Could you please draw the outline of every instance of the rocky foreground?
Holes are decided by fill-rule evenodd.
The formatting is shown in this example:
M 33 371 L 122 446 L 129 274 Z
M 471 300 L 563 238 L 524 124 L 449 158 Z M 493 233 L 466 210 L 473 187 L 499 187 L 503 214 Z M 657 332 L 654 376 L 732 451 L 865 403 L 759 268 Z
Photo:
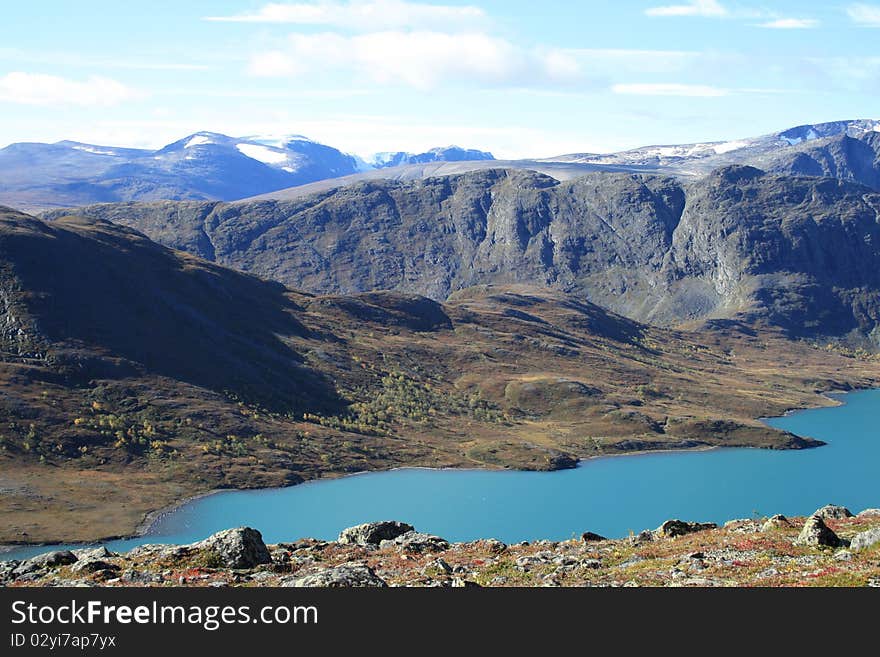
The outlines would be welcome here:
M 610 540 L 588 531 L 579 538 L 561 542 L 539 541 L 508 545 L 493 539 L 454 544 L 397 521 L 374 522 L 346 529 L 332 542 L 309 539 L 266 546 L 259 531 L 249 528 L 228 529 L 197 543 L 182 546 L 144 545 L 120 555 L 103 548 L 48 552 L 24 561 L 0 561 L 0 583 L 9 586 L 213 586 L 356 587 L 414 586 L 442 587 L 501 586 L 880 586 L 880 509 L 869 509 L 855 515 L 842 506 L 827 505 L 806 518 L 774 517 L 734 520 L 719 528 L 716 524 L 668 520 L 659 527 L 622 539 Z

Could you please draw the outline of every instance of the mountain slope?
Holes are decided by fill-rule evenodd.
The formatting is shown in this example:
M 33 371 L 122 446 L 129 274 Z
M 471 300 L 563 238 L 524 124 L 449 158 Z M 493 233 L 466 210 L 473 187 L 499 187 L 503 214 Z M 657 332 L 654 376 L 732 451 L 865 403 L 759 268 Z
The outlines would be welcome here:
M 664 325 L 715 318 L 742 318 L 773 323 L 797 335 L 837 336 L 856 331 L 870 335 L 880 322 L 880 196 L 859 185 L 831 179 L 782 177 L 747 167 L 729 167 L 687 184 L 666 177 L 595 173 L 562 183 L 532 172 L 493 170 L 408 182 L 366 182 L 285 202 L 264 201 L 230 204 L 172 204 L 92 206 L 81 210 L 84 214 L 133 226 L 165 244 L 311 292 L 346 294 L 378 289 L 395 289 L 443 300 L 456 290 L 480 284 L 528 283 L 548 286 L 581 296 L 633 319 Z
M 766 170 L 787 175 L 830 177 L 862 184 L 880 192 L 880 132 L 875 131 L 859 137 L 842 134 L 803 143 L 768 157 L 756 159 L 755 164 Z
M 767 168 L 764 164 L 769 161 L 786 160 L 805 150 L 824 145 L 831 141 L 840 141 L 845 138 L 866 140 L 874 138 L 880 131 L 880 120 L 851 120 L 799 126 L 767 135 L 724 142 L 714 142 L 659 146 L 650 146 L 612 154 L 572 154 L 545 160 L 583 164 L 652 167 L 675 175 L 704 175 L 719 167 L 737 164 Z M 834 170 L 827 168 L 824 172 L 802 170 L 795 173 L 810 175 L 824 175 L 849 179 L 844 175 L 838 176 Z M 773 168 L 779 172 L 784 170 Z
M 135 231 L 104 222 L 70 217 L 48 224 L 16 212 L 0 213 L 0 255 L 4 317 L 0 346 L 4 351 L 45 362 L 76 380 L 87 380 L 114 371 L 147 371 L 272 407 L 313 409 L 333 403 L 335 392 L 318 374 L 303 365 L 304 358 L 276 336 L 305 336 L 308 332 L 293 315 L 300 309 L 281 285 L 268 283 L 161 247 Z

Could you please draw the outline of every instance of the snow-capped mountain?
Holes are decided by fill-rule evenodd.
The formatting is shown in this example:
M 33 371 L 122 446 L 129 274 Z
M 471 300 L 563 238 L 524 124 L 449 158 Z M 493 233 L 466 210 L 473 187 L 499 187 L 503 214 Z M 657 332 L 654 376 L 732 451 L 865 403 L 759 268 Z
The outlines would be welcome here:
M 437 147 L 423 153 L 416 154 L 402 151 L 377 153 L 371 158 L 370 163 L 373 168 L 387 168 L 411 164 L 422 164 L 434 162 L 453 162 L 494 160 L 492 153 L 471 149 L 464 149 L 457 146 L 449 146 L 447 147 Z
M 257 135 L 235 137 L 209 132 L 197 132 L 155 151 L 62 141 L 54 144 L 17 143 L 0 150 L 0 204 L 27 210 L 37 210 L 105 202 L 167 200 L 236 200 L 253 197 L 298 198 L 301 193 L 326 190 L 339 185 L 382 178 L 405 180 L 498 167 L 539 171 L 563 181 L 596 170 L 626 171 L 691 177 L 704 175 L 722 166 L 742 163 L 778 173 L 837 177 L 880 189 L 880 120 L 852 120 L 799 126 L 768 135 L 727 141 L 651 146 L 610 154 L 577 153 L 538 160 L 496 160 L 491 153 L 451 146 L 419 153 L 383 152 L 365 160 L 299 135 Z
M 772 156 L 789 147 L 819 140 L 843 136 L 857 138 L 880 130 L 880 120 L 851 120 L 798 126 L 778 133 L 730 141 L 709 142 L 678 145 L 655 145 L 609 154 L 578 153 L 548 158 L 541 161 L 599 165 L 656 168 L 670 168 L 684 174 L 699 174 L 727 164 L 756 162 Z
M 100 202 L 167 199 L 176 200 L 232 200 L 320 180 L 353 174 L 362 169 L 357 159 L 336 149 L 296 135 L 279 137 L 261 136 L 237 138 L 210 132 L 198 132 L 155 151 L 112 147 L 68 141 L 53 144 L 19 143 L 0 150 L 0 202 L 23 208 L 43 208 Z

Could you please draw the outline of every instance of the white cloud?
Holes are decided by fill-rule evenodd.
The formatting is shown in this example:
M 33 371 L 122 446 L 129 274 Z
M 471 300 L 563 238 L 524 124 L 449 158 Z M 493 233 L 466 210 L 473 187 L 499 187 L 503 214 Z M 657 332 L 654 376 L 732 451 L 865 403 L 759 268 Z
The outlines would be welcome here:
M 581 69 L 577 59 L 565 51 L 556 49 L 525 49 L 504 39 L 481 33 L 448 33 L 429 31 L 402 32 L 389 31 L 349 36 L 332 33 L 291 35 L 285 48 L 255 54 L 250 60 L 251 75 L 267 77 L 298 76 L 335 70 L 349 71 L 379 84 L 401 84 L 425 90 L 447 81 L 519 86 L 534 84 L 571 82 L 579 77 Z
M 729 16 L 729 11 L 716 0 L 693 0 L 686 4 L 654 7 L 650 8 L 645 11 L 646 15 L 651 16 L 693 16 L 719 18 Z
M 627 95 L 660 96 L 699 97 L 718 97 L 729 96 L 731 90 L 707 85 L 696 85 L 672 83 L 636 83 L 634 84 L 616 84 L 612 86 L 612 92 L 616 94 Z
M 801 18 L 780 18 L 759 24 L 758 27 L 770 29 L 810 29 L 819 26 L 819 21 L 815 19 Z
M 353 0 L 349 2 L 326 1 L 315 3 L 269 3 L 255 13 L 233 16 L 223 16 L 207 17 L 206 20 L 220 22 L 292 24 L 331 26 L 359 31 L 373 31 L 403 29 L 430 29 L 457 28 L 479 25 L 486 22 L 487 14 L 480 7 L 438 5 L 408 2 L 404 0 Z
M 880 27 L 880 6 L 860 3 L 852 5 L 847 8 L 847 13 L 852 21 L 860 25 L 868 27 Z
M 140 93 L 115 80 L 99 76 L 92 76 L 83 81 L 71 80 L 51 75 L 20 72 L 11 72 L 0 78 L 0 101 L 31 105 L 67 105 L 90 106 L 109 106 L 140 97 Z

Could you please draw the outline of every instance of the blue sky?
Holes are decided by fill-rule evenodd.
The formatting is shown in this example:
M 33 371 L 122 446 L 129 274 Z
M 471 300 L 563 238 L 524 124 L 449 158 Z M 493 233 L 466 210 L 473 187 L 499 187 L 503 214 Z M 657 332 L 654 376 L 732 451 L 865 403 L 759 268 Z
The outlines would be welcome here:
M 732 0 L 509 1 L 417 2 L 394 0 L 267 2 L 259 0 L 41 1 L 4 5 L 4 37 L 0 50 L 0 146 L 17 141 L 56 141 L 64 138 L 111 145 L 157 147 L 202 129 L 240 136 L 255 134 L 301 134 L 363 156 L 381 150 L 419 150 L 451 144 L 490 150 L 500 157 L 548 156 L 568 152 L 604 152 L 649 144 L 731 139 L 761 134 L 800 124 L 840 119 L 880 117 L 880 3 Z

